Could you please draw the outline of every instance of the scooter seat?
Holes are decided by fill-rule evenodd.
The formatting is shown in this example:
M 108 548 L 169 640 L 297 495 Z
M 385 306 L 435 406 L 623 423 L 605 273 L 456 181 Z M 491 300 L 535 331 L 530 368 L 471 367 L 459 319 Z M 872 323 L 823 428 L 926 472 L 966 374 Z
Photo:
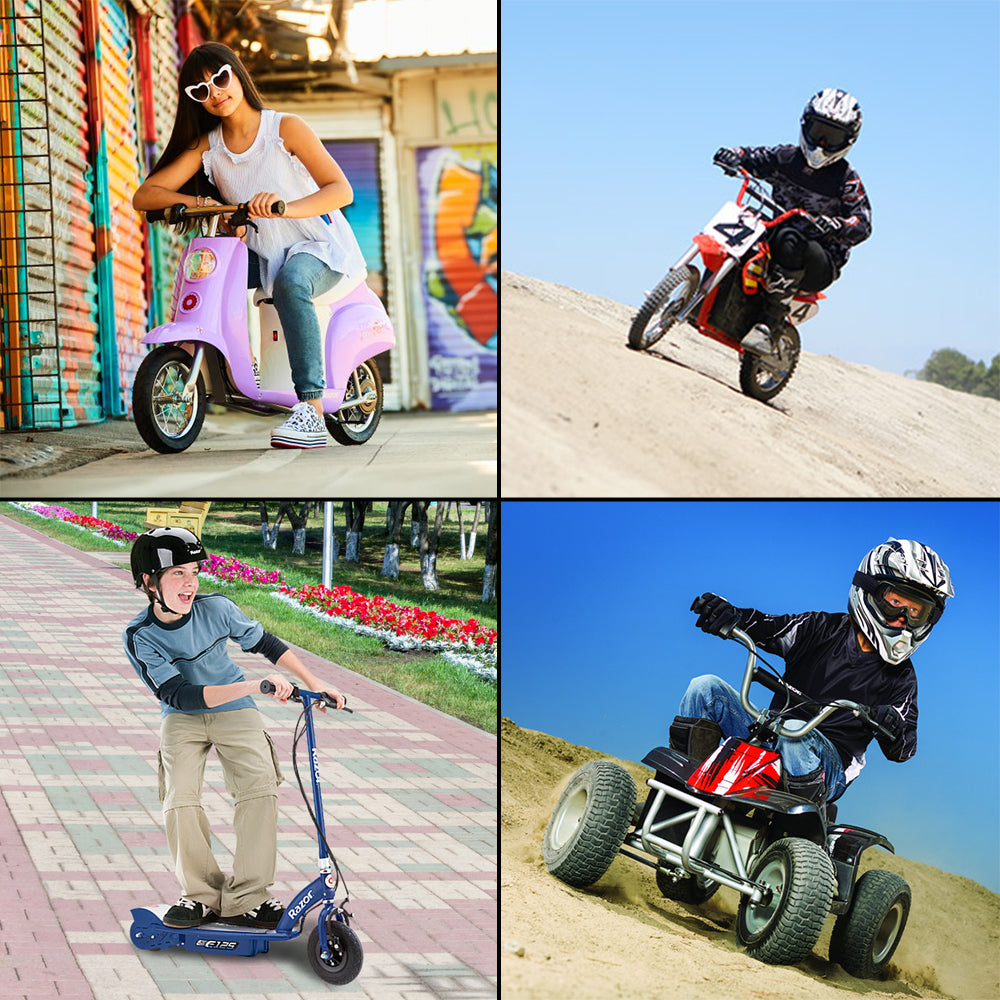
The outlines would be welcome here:
M 330 290 L 321 294 L 314 299 L 316 306 L 329 307 L 347 296 L 366 281 L 368 271 L 364 270 L 353 278 L 341 280 Z M 253 295 L 253 303 L 256 307 L 262 303 L 273 304 L 273 298 L 265 293 L 262 288 L 257 288 Z

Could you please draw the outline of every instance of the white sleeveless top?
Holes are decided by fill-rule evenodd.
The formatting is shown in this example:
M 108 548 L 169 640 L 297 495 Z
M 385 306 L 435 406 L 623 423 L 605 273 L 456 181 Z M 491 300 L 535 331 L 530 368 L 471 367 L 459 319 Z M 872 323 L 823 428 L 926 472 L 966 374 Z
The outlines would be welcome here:
M 287 150 L 279 133 L 279 124 L 283 114 L 264 108 L 256 138 L 248 150 L 242 153 L 232 153 L 224 143 L 221 126 L 209 133 L 210 147 L 203 154 L 203 166 L 210 181 L 215 184 L 227 202 L 235 204 L 246 201 L 262 191 L 272 191 L 287 202 L 307 196 L 320 189 L 301 161 Z M 365 271 L 366 265 L 355 235 L 341 212 L 337 210 L 328 215 L 304 219 L 267 218 L 254 220 L 259 227 L 259 232 L 248 226 L 246 242 L 260 257 L 262 289 L 270 296 L 276 275 L 288 257 L 298 253 L 309 253 L 323 261 L 333 270 L 352 278 Z

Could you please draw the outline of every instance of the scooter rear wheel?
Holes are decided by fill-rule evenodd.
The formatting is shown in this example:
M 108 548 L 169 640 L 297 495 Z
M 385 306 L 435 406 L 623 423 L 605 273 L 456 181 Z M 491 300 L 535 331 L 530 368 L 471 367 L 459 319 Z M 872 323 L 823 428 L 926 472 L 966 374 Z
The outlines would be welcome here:
M 181 399 L 181 391 L 191 372 L 192 356 L 177 346 L 156 347 L 141 363 L 133 387 L 133 411 L 136 427 L 145 442 L 156 451 L 163 453 L 175 453 L 187 449 L 198 436 L 206 413 L 206 392 L 203 378 L 200 373 L 192 396 L 186 400 Z
M 330 956 L 328 960 L 323 959 L 319 933 L 320 923 L 312 930 L 307 946 L 310 963 L 316 974 L 329 983 L 338 984 L 345 984 L 354 980 L 360 972 L 363 964 L 363 952 L 361 943 L 355 932 L 345 923 L 330 917 L 326 922 L 326 948 Z
M 376 396 L 373 400 L 342 410 L 335 414 L 325 414 L 325 420 L 328 431 L 337 442 L 344 445 L 354 445 L 366 443 L 373 435 L 380 421 L 383 405 L 383 388 L 380 374 L 373 358 L 361 363 L 355 370 L 349 380 L 344 402 L 349 404 L 352 399 L 360 399 L 355 382 L 355 375 L 360 388 L 362 397 L 368 390 L 373 390 Z

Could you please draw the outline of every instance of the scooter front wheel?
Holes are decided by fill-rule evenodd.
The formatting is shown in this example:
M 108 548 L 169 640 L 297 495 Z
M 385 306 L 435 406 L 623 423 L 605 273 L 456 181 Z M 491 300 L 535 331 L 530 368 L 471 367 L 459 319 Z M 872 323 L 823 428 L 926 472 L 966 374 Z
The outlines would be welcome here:
M 198 436 L 203 423 L 207 407 L 204 380 L 200 373 L 193 394 L 184 399 L 183 388 L 190 376 L 192 356 L 179 347 L 165 346 L 154 349 L 141 363 L 133 387 L 133 411 L 136 427 L 145 442 L 156 451 L 163 453 L 175 453 L 187 449 Z
M 354 445 L 366 443 L 373 435 L 379 423 L 383 406 L 383 388 L 380 374 L 373 358 L 361 363 L 350 376 L 344 401 L 349 404 L 353 399 L 362 399 L 373 392 L 375 396 L 355 406 L 349 406 L 334 414 L 326 414 L 325 420 L 328 431 L 337 442 L 344 445 Z
M 354 980 L 360 972 L 363 964 L 363 952 L 361 943 L 355 932 L 345 923 L 330 917 L 326 922 L 325 947 L 328 957 L 324 958 L 320 938 L 320 927 L 322 921 L 312 930 L 307 946 L 309 961 L 316 974 L 329 983 L 338 984 L 345 984 Z

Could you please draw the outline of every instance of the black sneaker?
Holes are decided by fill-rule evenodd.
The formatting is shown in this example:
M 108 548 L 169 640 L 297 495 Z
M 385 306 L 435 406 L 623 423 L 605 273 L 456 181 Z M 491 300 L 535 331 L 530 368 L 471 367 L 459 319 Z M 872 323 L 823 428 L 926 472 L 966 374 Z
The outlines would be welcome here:
M 239 916 L 226 918 L 226 922 L 234 924 L 251 926 L 269 930 L 274 930 L 284 914 L 285 908 L 275 898 L 270 898 L 257 907 Z
M 168 909 L 162 920 L 165 925 L 176 928 L 191 928 L 217 919 L 218 915 L 212 910 L 202 904 L 186 898 L 182 896 L 175 904 Z

